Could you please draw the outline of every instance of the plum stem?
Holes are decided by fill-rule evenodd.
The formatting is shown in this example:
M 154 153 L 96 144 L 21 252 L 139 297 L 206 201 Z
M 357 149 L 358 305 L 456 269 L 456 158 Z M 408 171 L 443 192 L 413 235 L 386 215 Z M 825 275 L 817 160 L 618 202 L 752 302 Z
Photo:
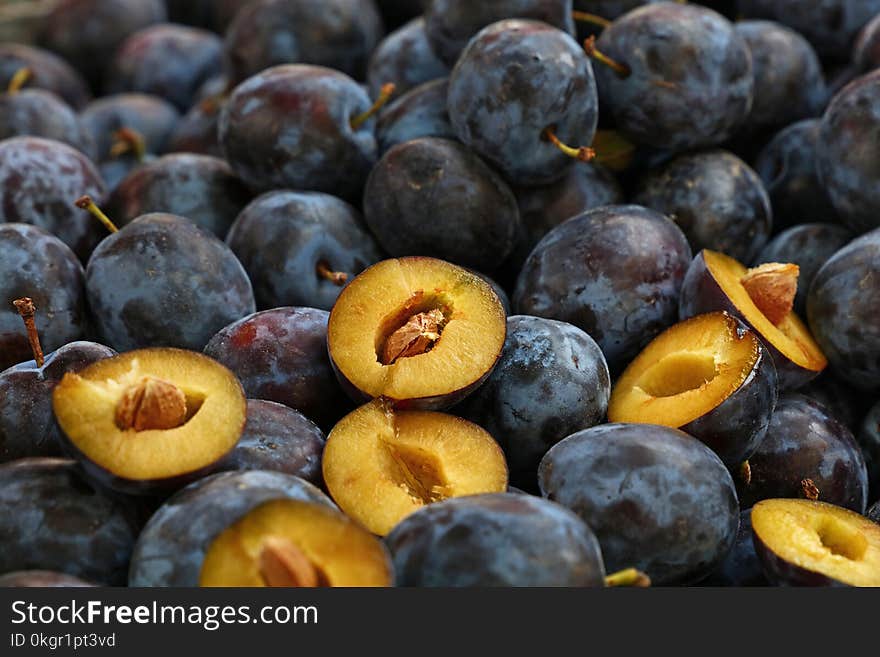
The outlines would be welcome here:
M 135 130 L 127 127 L 123 127 L 113 133 L 113 142 L 109 154 L 113 158 L 117 158 L 127 153 L 133 153 L 138 162 L 143 162 L 146 156 L 146 141 L 142 134 Z
M 370 108 L 365 112 L 354 117 L 350 121 L 350 126 L 353 131 L 358 129 L 378 112 L 382 107 L 386 105 L 395 92 L 396 85 L 392 83 L 386 83 L 381 88 L 379 96 Z
M 7 88 L 7 93 L 11 95 L 18 93 L 33 77 L 33 73 L 31 69 L 27 67 L 19 68 L 12 77 Z
M 805 498 L 812 501 L 817 501 L 820 495 L 820 491 L 812 479 L 806 478 L 801 481 L 802 492 Z
M 634 568 L 628 568 L 609 575 L 605 577 L 605 583 L 606 587 L 627 587 L 646 588 L 651 586 L 651 581 L 648 575 Z
M 86 195 L 79 198 L 75 203 L 77 207 L 88 211 L 102 223 L 106 227 L 109 232 L 114 233 L 118 232 L 118 229 L 112 221 L 94 202 L 90 197 Z
M 319 277 L 332 283 L 337 286 L 342 287 L 348 282 L 348 273 L 333 271 L 330 267 L 328 262 L 322 259 L 317 262 L 316 268 L 316 272 Z
M 549 126 L 543 132 L 543 137 L 550 142 L 559 150 L 566 155 L 574 159 L 584 162 L 589 162 L 596 158 L 596 152 L 591 148 L 582 146 L 577 148 L 569 146 L 560 140 L 555 133 L 555 126 Z
M 596 37 L 593 34 L 584 41 L 584 50 L 589 57 L 610 68 L 622 79 L 628 78 L 631 74 L 630 67 L 613 59 L 599 50 L 595 45 Z
M 264 543 L 259 556 L 259 573 L 268 587 L 316 587 L 320 585 L 320 574 L 311 561 L 296 545 L 286 539 L 269 537 Z
M 608 28 L 612 23 L 612 21 L 598 15 L 587 12 L 575 10 L 572 14 L 573 19 L 577 22 L 585 23 L 595 25 L 602 28 Z
M 23 297 L 13 301 L 13 304 L 21 317 L 25 325 L 30 346 L 36 363 L 38 367 L 42 367 L 44 363 L 44 356 L 35 322 L 35 306 L 31 297 Z

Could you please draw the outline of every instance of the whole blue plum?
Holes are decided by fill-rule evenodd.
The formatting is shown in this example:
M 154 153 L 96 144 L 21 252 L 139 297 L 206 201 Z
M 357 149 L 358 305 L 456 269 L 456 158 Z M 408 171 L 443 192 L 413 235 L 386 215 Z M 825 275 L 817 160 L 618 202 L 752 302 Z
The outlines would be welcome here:
M 376 132 L 380 153 L 383 154 L 398 144 L 423 137 L 435 137 L 453 140 L 457 139 L 447 112 L 448 78 L 440 78 L 417 86 L 393 101 L 382 113 L 377 123 Z
M 371 96 L 376 97 L 384 84 L 395 83 L 397 94 L 401 94 L 423 83 L 449 75 L 449 69 L 432 51 L 426 37 L 424 19 L 418 17 L 387 36 L 376 48 L 371 56 L 367 73 L 367 82 Z

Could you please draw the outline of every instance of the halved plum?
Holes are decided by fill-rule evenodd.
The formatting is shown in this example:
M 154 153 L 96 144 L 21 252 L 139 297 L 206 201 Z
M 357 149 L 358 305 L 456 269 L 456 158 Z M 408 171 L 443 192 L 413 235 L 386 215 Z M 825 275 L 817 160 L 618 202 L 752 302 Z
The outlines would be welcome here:
M 853 511 L 818 501 L 788 499 L 770 499 L 757 503 L 751 511 L 755 547 L 767 576 L 773 584 L 793 586 L 847 586 L 880 587 L 880 526 Z
M 401 407 L 440 410 L 462 400 L 488 377 L 501 354 L 506 334 L 506 316 L 502 303 L 492 288 L 483 278 L 459 266 L 437 259 L 425 257 L 406 257 L 382 261 L 360 274 L 341 293 L 330 315 L 328 330 L 329 353 L 340 382 L 357 402 L 382 397 L 392 400 Z
M 686 274 L 680 297 L 680 318 L 684 319 L 708 312 L 723 310 L 741 319 L 745 324 L 758 333 L 771 355 L 777 370 L 780 390 L 794 390 L 807 383 L 826 368 L 827 360 L 805 324 L 792 310 L 797 290 L 798 266 L 784 263 L 766 263 L 750 270 L 730 256 L 704 249 L 695 257 Z
M 132 351 L 94 363 L 77 373 L 66 373 L 53 392 L 53 409 L 67 450 L 73 454 L 92 478 L 117 491 L 133 494 L 146 494 L 178 488 L 210 471 L 234 448 L 242 433 L 246 418 L 246 398 L 240 383 L 233 373 L 219 363 L 197 352 L 168 348 L 151 348 Z
M 399 411 L 383 400 L 375 400 L 351 412 L 337 424 L 328 437 L 323 456 L 323 474 L 328 491 L 342 510 L 374 533 L 384 536 L 406 516 L 428 504 L 456 496 L 507 491 L 508 469 L 502 450 L 489 433 L 477 425 L 452 415 L 428 411 Z
M 764 438 L 778 398 L 776 368 L 758 337 L 739 320 L 724 311 L 697 316 L 674 325 L 652 341 L 629 365 L 613 388 L 608 411 L 608 421 L 653 424 L 678 428 L 699 439 L 715 451 L 728 467 L 739 465 L 752 454 Z
M 394 578 L 390 555 L 383 543 L 346 515 L 324 504 L 288 499 L 279 499 L 267 502 L 253 509 L 218 535 L 207 550 L 200 574 L 200 585 L 211 587 L 303 587 L 334 586 L 338 587 L 391 586 Z

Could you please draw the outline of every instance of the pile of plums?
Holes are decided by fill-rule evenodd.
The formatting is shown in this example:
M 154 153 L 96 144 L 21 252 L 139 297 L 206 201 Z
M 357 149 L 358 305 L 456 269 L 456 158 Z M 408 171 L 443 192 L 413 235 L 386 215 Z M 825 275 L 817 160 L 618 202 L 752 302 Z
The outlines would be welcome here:
M 0 158 L 0 584 L 8 586 L 641 586 L 880 585 L 880 0 L 492 0 L 56 0 L 26 29 L 0 24 Z

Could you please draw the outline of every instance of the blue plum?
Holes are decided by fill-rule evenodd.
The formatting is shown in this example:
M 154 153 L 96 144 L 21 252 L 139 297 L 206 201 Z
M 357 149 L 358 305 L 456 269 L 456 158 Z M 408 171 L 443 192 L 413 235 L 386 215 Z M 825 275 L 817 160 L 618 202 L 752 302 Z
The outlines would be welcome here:
M 865 459 L 868 475 L 869 483 L 870 499 L 880 499 L 880 400 L 870 410 L 865 417 L 857 434 L 857 440 L 862 450 Z
M 223 103 L 215 99 L 204 99 L 194 105 L 176 124 L 169 141 L 166 152 L 184 152 L 223 157 L 218 135 L 220 115 Z
M 95 151 L 94 141 L 73 109 L 59 97 L 52 92 L 40 89 L 25 89 L 23 90 L 11 90 L 4 94 L 0 94 L 0 140 L 18 136 L 33 136 L 60 141 L 72 146 L 90 157 L 94 157 Z
M 424 137 L 435 137 L 455 140 L 457 136 L 452 126 L 447 110 L 448 78 L 441 78 L 417 86 L 390 103 L 382 112 L 377 123 L 376 132 L 380 154 L 383 154 L 398 144 Z
M 63 59 L 49 51 L 29 45 L 16 43 L 0 43 L 0 88 L 7 88 L 14 75 L 26 67 L 31 73 L 30 86 L 53 92 L 74 108 L 78 110 L 85 106 L 91 98 L 91 93 L 86 82 L 75 69 Z
M 97 145 L 95 161 L 102 162 L 112 158 L 111 151 L 116 140 L 117 130 L 126 129 L 136 132 L 143 140 L 146 152 L 153 154 L 162 153 L 180 117 L 176 108 L 165 100 L 156 96 L 138 93 L 125 93 L 105 96 L 91 102 L 82 110 L 80 117 Z
M 862 73 L 868 72 L 875 69 L 880 68 L 880 13 L 879 13 L 863 27 L 854 46 L 852 60 L 856 71 Z
M 418 17 L 390 34 L 378 44 L 371 56 L 367 73 L 368 88 L 372 96 L 377 96 L 384 84 L 391 83 L 395 84 L 397 93 L 401 94 L 428 81 L 448 76 L 449 68 L 432 52 L 426 37 L 424 19 Z
M 710 576 L 700 582 L 700 586 L 743 587 L 769 586 L 759 558 L 754 546 L 751 522 L 751 508 L 741 511 L 739 528 L 734 546 L 720 565 Z

